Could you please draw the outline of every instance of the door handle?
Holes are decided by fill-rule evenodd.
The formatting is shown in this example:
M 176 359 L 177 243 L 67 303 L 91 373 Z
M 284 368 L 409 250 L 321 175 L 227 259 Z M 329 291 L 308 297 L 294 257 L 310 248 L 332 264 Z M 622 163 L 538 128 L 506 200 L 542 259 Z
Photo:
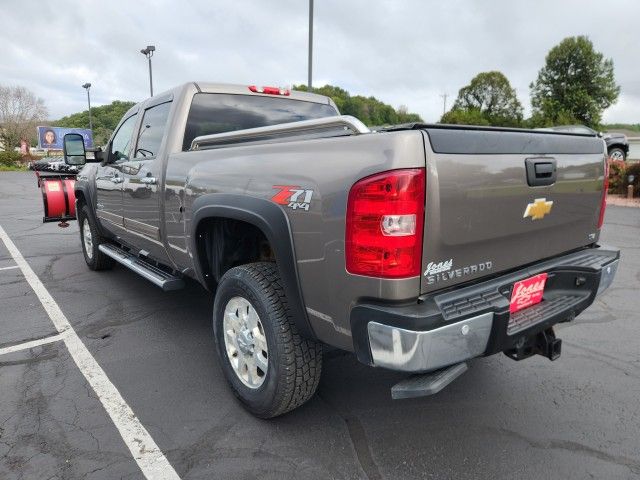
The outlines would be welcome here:
M 157 179 L 154 177 L 142 177 L 140 180 L 141 183 L 148 185 L 157 185 Z
M 123 179 L 119 176 L 116 175 L 116 176 L 111 177 L 110 180 L 113 183 L 118 184 L 123 182 Z

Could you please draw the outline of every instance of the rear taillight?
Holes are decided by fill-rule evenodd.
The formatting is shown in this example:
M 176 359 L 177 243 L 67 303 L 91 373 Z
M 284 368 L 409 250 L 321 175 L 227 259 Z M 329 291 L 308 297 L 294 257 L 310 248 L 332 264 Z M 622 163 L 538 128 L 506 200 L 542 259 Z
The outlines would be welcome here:
M 290 90 L 282 88 L 265 86 L 261 87 L 253 85 L 248 87 L 251 92 L 257 93 L 273 95 L 277 95 L 288 96 L 290 95 Z
M 384 278 L 406 278 L 420 275 L 422 251 L 425 193 L 425 170 L 421 168 L 388 171 L 365 178 L 354 184 L 350 191 L 348 199 L 346 223 L 346 268 L 349 273 Z
M 608 159 L 605 159 L 603 191 L 601 200 L 601 204 L 598 222 L 597 228 L 600 229 L 603 224 L 606 207 L 606 198 L 608 189 L 609 181 L 609 164 Z

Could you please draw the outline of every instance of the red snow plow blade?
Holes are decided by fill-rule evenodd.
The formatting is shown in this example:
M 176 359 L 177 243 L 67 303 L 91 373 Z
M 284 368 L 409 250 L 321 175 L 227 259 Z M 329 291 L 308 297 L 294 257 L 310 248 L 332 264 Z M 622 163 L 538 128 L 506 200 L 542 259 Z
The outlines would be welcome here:
M 75 180 L 75 174 L 43 174 L 37 171 L 38 184 L 41 190 L 44 209 L 43 223 L 50 222 L 59 222 L 59 226 L 64 228 L 68 226 L 68 220 L 76 220 L 75 203 L 75 194 L 74 190 Z

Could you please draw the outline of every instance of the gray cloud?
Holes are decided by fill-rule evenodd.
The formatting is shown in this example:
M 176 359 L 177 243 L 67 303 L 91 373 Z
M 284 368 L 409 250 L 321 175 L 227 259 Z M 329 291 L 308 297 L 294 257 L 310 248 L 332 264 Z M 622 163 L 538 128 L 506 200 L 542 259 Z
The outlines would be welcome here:
M 24 85 L 46 100 L 53 119 L 85 108 L 85 93 L 80 86 L 87 81 L 92 83 L 92 102 L 100 105 L 116 99 L 142 100 L 149 93 L 146 60 L 138 51 L 151 43 L 158 48 L 153 60 L 154 90 L 158 92 L 189 80 L 286 85 L 306 82 L 307 0 L 166 1 L 95 1 L 61 0 L 47 3 L 34 0 L 4 0 L 0 6 L 0 84 Z M 640 3 L 633 0 L 612 1 L 605 5 L 597 1 L 449 0 L 316 0 L 315 27 L 314 84 L 335 83 L 356 94 L 373 95 L 395 106 L 404 104 L 428 121 L 436 121 L 442 112 L 441 92 L 449 93 L 451 99 L 477 72 L 498 69 L 508 76 L 525 106 L 529 106 L 529 83 L 534 80 L 548 50 L 566 36 L 587 34 L 598 49 L 615 61 L 616 77 L 623 90 L 619 102 L 605 113 L 606 122 L 640 122 L 640 66 L 636 60 L 640 37 L 636 26 L 640 13 Z

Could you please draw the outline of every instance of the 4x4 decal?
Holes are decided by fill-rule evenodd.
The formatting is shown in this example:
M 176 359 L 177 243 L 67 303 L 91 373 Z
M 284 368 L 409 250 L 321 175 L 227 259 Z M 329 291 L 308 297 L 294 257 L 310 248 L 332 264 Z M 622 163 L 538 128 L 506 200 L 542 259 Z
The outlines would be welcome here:
M 310 207 L 310 204 L 314 191 L 310 189 L 302 189 L 301 187 L 292 185 L 274 185 L 273 188 L 280 191 L 271 198 L 275 203 L 286 206 L 294 210 L 301 209 L 308 211 Z

